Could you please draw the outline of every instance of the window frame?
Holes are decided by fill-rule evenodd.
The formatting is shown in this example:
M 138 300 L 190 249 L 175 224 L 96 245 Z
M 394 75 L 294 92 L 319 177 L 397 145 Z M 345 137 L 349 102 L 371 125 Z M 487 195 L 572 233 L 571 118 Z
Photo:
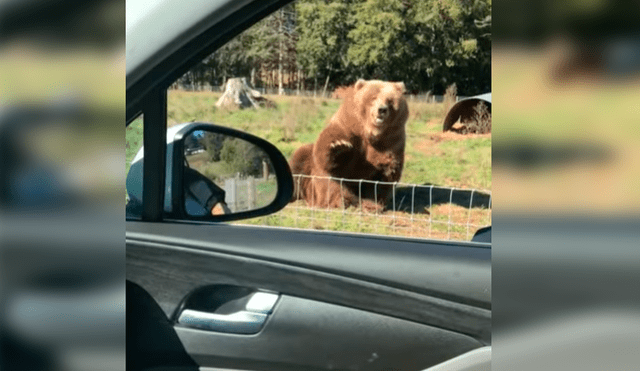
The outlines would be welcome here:
M 157 62 L 150 70 L 135 81 L 128 81 L 126 101 L 126 127 L 138 117 L 143 114 L 143 141 L 145 162 L 143 168 L 143 211 L 141 217 L 142 221 L 158 222 L 163 221 L 163 211 L 166 176 L 167 91 L 171 84 L 195 65 L 234 37 L 260 20 L 294 0 L 271 0 L 269 1 L 252 1 L 220 22 L 214 24 L 205 31 L 199 34 L 187 35 L 190 39 L 182 46 L 165 58 Z M 129 78 L 134 73 L 128 71 Z M 154 63 L 152 57 L 149 63 Z

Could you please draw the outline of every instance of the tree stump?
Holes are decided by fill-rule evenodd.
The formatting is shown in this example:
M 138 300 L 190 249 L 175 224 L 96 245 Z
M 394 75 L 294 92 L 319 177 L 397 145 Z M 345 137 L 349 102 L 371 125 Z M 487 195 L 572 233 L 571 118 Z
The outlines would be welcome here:
M 242 77 L 240 78 L 232 78 L 227 81 L 224 94 L 220 97 L 216 103 L 216 107 L 237 107 L 241 109 L 251 107 L 257 108 L 264 107 L 275 107 L 275 104 L 271 101 L 265 98 L 256 90 L 251 87 L 246 78 Z

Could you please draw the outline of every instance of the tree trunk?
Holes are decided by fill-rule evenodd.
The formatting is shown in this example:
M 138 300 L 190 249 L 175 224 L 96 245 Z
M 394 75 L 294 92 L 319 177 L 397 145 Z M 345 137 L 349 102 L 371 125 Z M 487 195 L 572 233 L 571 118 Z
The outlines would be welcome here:
M 251 82 L 251 86 L 255 87 L 256 85 L 255 77 L 256 73 L 256 71 L 255 67 L 252 67 L 251 72 L 251 76 L 250 80 Z
M 282 51 L 280 51 L 279 56 L 278 78 L 278 95 L 283 95 L 284 92 L 283 87 L 283 68 L 282 55 Z
M 284 17 L 284 12 L 281 8 L 280 14 L 279 35 L 279 42 L 278 65 L 278 95 L 283 95 L 284 91 L 283 90 L 283 61 L 284 47 L 283 43 L 284 35 L 283 29 Z
M 330 69 L 324 86 L 323 91 L 322 97 L 325 98 L 326 96 L 326 91 L 328 86 L 330 75 L 331 70 Z

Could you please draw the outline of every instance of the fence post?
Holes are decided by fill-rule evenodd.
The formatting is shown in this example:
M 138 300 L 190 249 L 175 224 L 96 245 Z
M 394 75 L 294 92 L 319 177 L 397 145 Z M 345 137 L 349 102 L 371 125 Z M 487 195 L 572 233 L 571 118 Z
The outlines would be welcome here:
M 263 170 L 263 179 L 266 180 L 268 179 L 269 175 L 269 168 L 268 164 L 266 160 L 262 160 Z
M 245 181 L 247 182 L 248 194 L 248 210 L 251 210 L 256 208 L 256 186 L 255 179 L 254 177 L 250 177 Z
M 467 227 L 467 233 L 466 238 L 469 239 L 470 230 L 471 216 L 471 212 L 473 204 L 473 198 L 475 190 L 476 189 L 472 189 L 471 195 L 470 197 L 470 201 L 468 214 Z
M 236 191 L 237 187 L 236 178 L 230 178 L 225 180 L 225 195 L 227 206 L 231 209 L 232 213 L 237 211 L 237 196 Z

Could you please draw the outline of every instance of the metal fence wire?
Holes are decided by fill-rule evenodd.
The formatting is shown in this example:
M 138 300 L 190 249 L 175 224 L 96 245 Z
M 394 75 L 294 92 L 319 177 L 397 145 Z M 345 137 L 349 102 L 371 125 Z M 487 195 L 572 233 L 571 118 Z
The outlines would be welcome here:
M 225 200 L 226 204 L 232 212 L 238 212 L 252 210 L 264 207 L 271 203 L 275 199 L 277 192 L 277 181 L 274 175 L 267 178 L 257 178 L 253 177 L 239 178 L 229 178 L 224 180 Z
M 491 225 L 492 211 L 492 198 L 491 191 L 485 190 L 402 183 L 395 183 L 354 179 L 297 175 L 293 175 L 295 185 L 300 185 L 305 177 L 315 182 L 337 182 L 343 194 L 346 186 L 359 191 L 364 187 L 373 188 L 374 192 L 372 202 L 377 202 L 377 191 L 383 187 L 390 187 L 391 191 L 382 210 L 370 211 L 362 207 L 362 191 L 358 195 L 358 206 L 345 207 L 320 207 L 307 203 L 303 198 L 289 203 L 283 210 L 269 216 L 239 221 L 234 224 L 261 225 L 313 230 L 337 231 L 461 241 L 470 240 L 479 228 Z M 264 207 L 273 200 L 277 192 L 277 182 L 273 179 L 258 179 L 228 179 L 224 185 L 227 195 L 227 203 L 233 212 L 237 212 Z
M 274 215 L 241 222 L 239 224 L 257 224 L 319 230 L 353 232 L 440 239 L 445 240 L 470 240 L 477 229 L 491 224 L 491 209 L 492 197 L 490 191 L 484 190 L 412 184 L 301 175 L 293 175 L 297 193 L 304 179 L 308 178 L 310 184 L 321 182 L 334 182 L 339 185 L 341 194 L 349 190 L 358 196 L 358 204 L 344 208 L 344 204 L 337 207 L 326 206 L 320 207 L 308 203 L 303 199 L 293 201 L 282 210 Z M 363 207 L 363 197 L 376 202 L 384 203 L 384 207 L 378 210 L 373 210 Z M 384 187 L 390 191 L 385 203 L 379 197 L 384 191 Z
M 254 87 L 254 89 L 265 95 L 275 95 L 298 96 L 306 97 L 329 98 L 335 97 L 332 90 L 301 90 L 286 88 L 283 89 L 281 94 L 279 88 L 274 88 Z M 171 90 L 179 90 L 191 92 L 213 92 L 220 93 L 224 92 L 224 86 L 189 84 L 177 84 L 177 83 L 171 86 Z M 408 94 L 406 97 L 408 101 L 413 102 L 440 103 L 444 102 L 444 95 L 435 95 L 428 93 L 420 93 L 418 94 Z M 467 97 L 464 96 L 456 96 L 456 102 Z

